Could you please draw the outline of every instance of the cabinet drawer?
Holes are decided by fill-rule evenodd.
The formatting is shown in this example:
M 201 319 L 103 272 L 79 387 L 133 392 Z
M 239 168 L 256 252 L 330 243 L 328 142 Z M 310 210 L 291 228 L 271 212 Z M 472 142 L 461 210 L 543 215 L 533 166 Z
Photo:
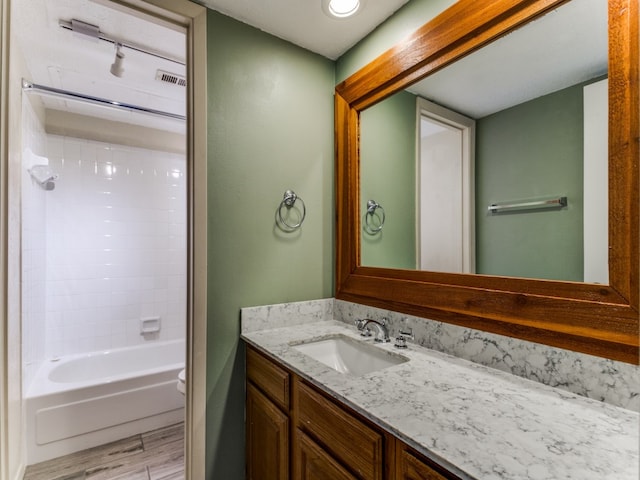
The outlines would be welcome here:
M 295 462 L 296 468 L 294 475 L 295 480 L 358 480 L 352 475 L 339 464 L 328 454 L 312 440 L 300 430 L 297 430 L 296 452 L 297 461 Z
M 368 426 L 350 413 L 302 382 L 296 382 L 298 424 L 336 458 L 349 467 L 359 478 L 377 480 L 382 479 L 384 470 L 384 446 L 383 435 Z
M 246 355 L 246 369 L 247 379 L 255 385 L 261 390 L 275 403 L 284 410 L 288 410 L 290 401 L 290 376 L 288 372 L 275 364 L 269 359 L 252 348 L 247 346 Z
M 396 480 L 459 480 L 459 477 L 445 470 L 431 461 L 425 458 L 400 441 L 398 439 L 397 444 L 397 469 Z

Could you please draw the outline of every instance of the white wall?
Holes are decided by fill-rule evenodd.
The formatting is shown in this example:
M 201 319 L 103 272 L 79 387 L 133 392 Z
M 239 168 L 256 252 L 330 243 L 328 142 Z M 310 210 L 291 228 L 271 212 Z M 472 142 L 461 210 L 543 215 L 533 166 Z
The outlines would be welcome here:
M 2 447 L 6 449 L 4 473 L 11 480 L 18 480 L 22 478 L 25 461 L 25 443 L 23 434 L 24 416 L 22 397 L 22 352 L 21 297 L 22 279 L 21 264 L 22 260 L 21 233 L 22 139 L 23 134 L 21 78 L 29 75 L 22 55 L 15 42 L 11 42 L 9 60 L 8 99 L 6 107 L 9 113 L 7 124 L 2 126 L 6 129 L 7 150 L 1 153 L 8 155 L 1 160 L 6 163 L 6 179 L 3 184 L 6 188 L 6 196 L 3 195 L 7 211 L 6 226 L 7 230 L 6 237 L 6 321 L 5 328 L 7 343 L 7 351 L 3 352 L 6 371 L 6 400 L 4 406 L 6 413 L 6 422 L 3 427 L 9 441 Z
M 609 280 L 608 256 L 609 246 L 608 213 L 609 209 L 608 190 L 608 79 L 584 86 L 584 224 L 584 282 L 608 284 Z
M 48 145 L 50 165 L 59 175 L 55 190 L 47 192 L 47 262 L 46 285 L 47 296 L 46 349 L 47 357 L 140 344 L 147 341 L 184 338 L 186 311 L 186 192 L 184 155 L 50 135 Z M 159 334 L 141 336 L 139 327 L 140 317 L 161 316 L 161 330 Z

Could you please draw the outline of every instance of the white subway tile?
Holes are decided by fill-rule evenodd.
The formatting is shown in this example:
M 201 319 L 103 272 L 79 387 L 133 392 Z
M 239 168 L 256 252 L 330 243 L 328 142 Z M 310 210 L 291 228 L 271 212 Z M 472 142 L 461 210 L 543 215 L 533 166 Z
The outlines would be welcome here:
M 47 292 L 43 281 L 39 287 L 47 310 L 47 352 L 69 353 L 94 348 L 114 348 L 128 344 L 145 343 L 139 334 L 139 318 L 143 315 L 162 315 L 166 322 L 166 330 L 161 333 L 160 338 L 171 338 L 184 329 L 185 267 L 176 263 L 185 260 L 186 242 L 183 238 L 186 222 L 184 160 L 183 156 L 55 136 L 48 136 L 45 143 L 61 172 L 60 187 L 46 197 L 48 212 L 39 217 L 35 194 L 24 203 L 35 227 L 46 221 L 41 248 L 30 235 L 25 245 L 24 267 L 30 275 L 36 276 L 38 263 L 46 263 Z M 35 282 L 24 287 L 25 298 L 36 298 L 39 293 Z M 31 314 L 39 309 L 31 301 L 25 310 Z

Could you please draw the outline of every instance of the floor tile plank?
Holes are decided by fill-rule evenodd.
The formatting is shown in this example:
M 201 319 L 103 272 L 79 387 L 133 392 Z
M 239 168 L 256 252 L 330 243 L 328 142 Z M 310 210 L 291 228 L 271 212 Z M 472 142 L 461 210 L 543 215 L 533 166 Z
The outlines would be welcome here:
M 149 480 L 149 476 L 148 471 L 146 467 L 142 467 L 134 471 L 128 471 L 116 476 L 108 477 L 111 480 Z
M 145 450 L 152 449 L 163 444 L 179 440 L 183 441 L 184 437 L 184 423 L 181 423 L 174 425 L 143 434 L 141 434 L 143 446 Z
M 184 474 L 184 470 L 181 470 L 182 471 L 167 475 L 154 480 L 183 480 L 185 479 Z
M 71 454 L 27 467 L 24 478 L 24 480 L 62 480 L 82 478 L 86 469 L 97 464 L 110 460 L 116 460 L 139 453 L 143 451 L 143 447 L 141 439 L 139 435 L 135 435 L 127 438 Z
M 23 480 L 184 480 L 184 424 L 180 423 L 97 447 L 27 467 Z

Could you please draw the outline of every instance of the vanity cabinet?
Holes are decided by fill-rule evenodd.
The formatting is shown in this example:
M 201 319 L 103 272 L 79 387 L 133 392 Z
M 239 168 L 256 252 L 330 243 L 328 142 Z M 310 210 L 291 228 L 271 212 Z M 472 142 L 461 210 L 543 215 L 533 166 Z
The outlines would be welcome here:
M 433 463 L 392 435 L 386 432 L 346 406 L 247 345 L 246 433 L 247 479 L 254 480 L 457 480 L 459 479 Z
M 247 377 L 246 396 L 246 476 L 247 480 L 289 480 L 289 461 L 290 417 L 289 410 L 290 374 L 254 350 L 248 348 L 246 358 Z

